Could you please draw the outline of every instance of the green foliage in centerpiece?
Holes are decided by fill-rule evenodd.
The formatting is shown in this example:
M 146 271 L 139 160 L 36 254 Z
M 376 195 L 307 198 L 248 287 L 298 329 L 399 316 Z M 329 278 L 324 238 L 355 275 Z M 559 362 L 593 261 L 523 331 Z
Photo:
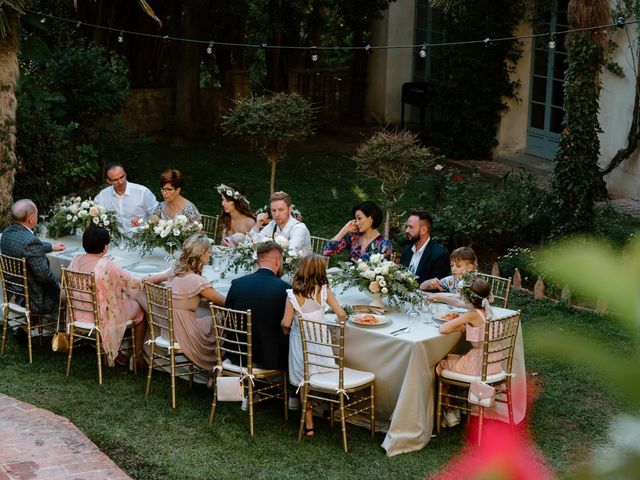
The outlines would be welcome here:
M 227 266 L 226 271 L 232 270 L 236 273 L 240 270 L 251 271 L 257 266 L 257 248 L 262 243 L 274 240 L 283 250 L 283 274 L 293 274 L 297 270 L 302 256 L 299 252 L 289 248 L 289 243 L 287 239 L 282 236 L 277 236 L 274 238 L 248 234 L 233 250 L 233 257 Z
M 405 267 L 385 259 L 383 254 L 377 253 L 371 255 L 369 260 L 358 259 L 356 263 L 344 263 L 342 272 L 333 277 L 333 282 L 345 286 L 353 286 L 364 292 L 371 294 L 378 294 L 388 297 L 391 304 L 398 305 L 404 301 L 413 302 L 417 297 L 418 282 L 416 276 Z
M 198 222 L 190 222 L 185 215 L 178 215 L 173 219 L 153 221 L 145 223 L 135 230 L 135 232 L 129 241 L 129 247 L 134 250 L 138 250 L 143 255 L 150 253 L 153 249 L 157 247 L 165 249 L 168 253 L 172 254 L 175 249 L 179 249 L 187 238 L 194 234 L 202 231 L 203 225 Z
M 46 223 L 48 234 L 51 238 L 60 238 L 64 236 L 73 234 L 77 231 L 83 231 L 93 225 L 102 227 L 108 230 L 111 238 L 115 240 L 121 239 L 123 235 L 119 228 L 118 219 L 114 211 L 107 211 L 105 207 L 89 199 L 84 200 L 79 197 L 63 197 L 61 201 L 53 208 L 51 217 Z

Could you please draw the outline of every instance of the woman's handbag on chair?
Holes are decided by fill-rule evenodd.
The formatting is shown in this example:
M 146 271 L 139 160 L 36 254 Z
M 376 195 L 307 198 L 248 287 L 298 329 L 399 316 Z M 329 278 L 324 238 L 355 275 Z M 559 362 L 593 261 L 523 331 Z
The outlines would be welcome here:
M 495 402 L 495 388 L 485 383 L 477 381 L 470 383 L 468 394 L 468 402 L 482 407 L 489 408 L 493 406 Z
M 56 330 L 53 335 L 52 340 L 51 347 L 54 352 L 68 352 L 70 345 L 70 334 L 65 331 L 60 331 L 60 318 L 62 314 L 62 294 L 61 296 L 58 311 Z

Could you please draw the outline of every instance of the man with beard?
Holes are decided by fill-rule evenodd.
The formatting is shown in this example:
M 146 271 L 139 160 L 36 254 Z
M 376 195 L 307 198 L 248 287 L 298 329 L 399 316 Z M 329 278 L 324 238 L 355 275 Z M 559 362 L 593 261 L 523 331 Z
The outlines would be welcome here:
M 429 282 L 433 279 L 443 278 L 451 274 L 449 258 L 445 248 L 430 238 L 433 222 L 432 217 L 425 211 L 413 211 L 407 220 L 405 230 L 409 244 L 405 246 L 402 252 L 400 263 L 414 273 L 418 278 L 421 290 L 429 290 L 433 288 Z

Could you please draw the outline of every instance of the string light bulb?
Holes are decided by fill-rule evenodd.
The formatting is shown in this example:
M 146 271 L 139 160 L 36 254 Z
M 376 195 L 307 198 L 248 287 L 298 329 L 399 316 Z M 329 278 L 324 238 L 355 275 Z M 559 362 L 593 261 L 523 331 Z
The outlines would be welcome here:
M 208 45 L 206 49 L 206 53 L 210 55 L 213 53 L 213 47 L 214 43 L 212 40 Z
M 318 50 L 316 46 L 312 46 L 314 47 L 311 47 L 311 59 L 313 62 L 317 62 L 319 58 L 319 54 Z
M 40 19 L 40 23 L 44 24 L 45 22 L 46 24 L 46 19 L 47 18 L 43 17 Z
M 617 18 L 615 24 L 617 28 L 622 29 L 625 25 L 625 18 L 621 16 Z
M 428 53 L 428 47 L 427 43 L 424 43 L 418 53 L 421 58 L 426 58 Z
M 555 49 L 556 45 L 555 35 L 555 31 L 550 34 L 550 39 L 548 43 L 549 50 L 550 49 Z
M 367 44 L 364 48 L 366 53 L 370 55 L 372 55 L 374 52 L 374 48 L 369 44 Z
M 117 41 L 118 43 L 122 43 L 124 42 L 123 31 L 120 31 L 119 35 L 118 33 Z

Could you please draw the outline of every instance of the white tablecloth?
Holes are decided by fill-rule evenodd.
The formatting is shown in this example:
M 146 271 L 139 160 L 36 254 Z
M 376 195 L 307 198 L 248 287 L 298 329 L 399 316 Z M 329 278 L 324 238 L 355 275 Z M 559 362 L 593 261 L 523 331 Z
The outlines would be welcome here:
M 436 327 L 417 321 L 410 332 L 394 336 L 389 333 L 408 325 L 408 320 L 404 312 L 392 311 L 386 315 L 393 320 L 391 324 L 376 328 L 359 326 L 347 323 L 345 337 L 345 362 L 348 367 L 372 372 L 376 374 L 375 392 L 377 429 L 387 433 L 382 445 L 389 456 L 421 449 L 430 441 L 434 425 L 435 391 L 435 365 L 462 340 L 460 333 L 441 335 Z M 137 253 L 111 248 L 109 252 L 115 262 L 132 273 L 141 276 L 166 270 L 169 265 L 165 260 L 166 253 L 158 248 L 143 258 Z M 526 411 L 526 384 L 523 339 L 519 328 L 514 357 L 512 390 L 515 420 L 521 423 Z M 61 239 L 67 247 L 65 252 L 55 252 L 48 255 L 55 274 L 60 277 L 60 265 L 68 265 L 74 255 L 83 253 L 80 239 L 76 237 L 66 237 Z M 220 269 L 207 265 L 202 274 L 210 280 L 215 288 L 224 295 L 228 292 L 231 280 L 238 275 L 228 273 L 222 279 Z M 341 304 L 368 304 L 372 298 L 352 288 L 343 293 L 338 286 L 335 291 Z M 485 412 L 488 418 L 507 419 L 506 408 L 502 411 L 494 409 Z M 500 318 L 512 315 L 515 311 L 496 307 L 493 314 Z

